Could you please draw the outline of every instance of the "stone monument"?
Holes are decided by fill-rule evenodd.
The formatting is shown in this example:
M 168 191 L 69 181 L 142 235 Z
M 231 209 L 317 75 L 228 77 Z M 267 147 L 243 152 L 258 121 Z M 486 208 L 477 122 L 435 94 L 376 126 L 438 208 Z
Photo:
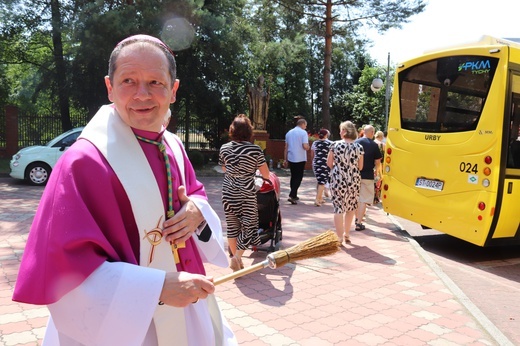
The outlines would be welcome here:
M 268 111 L 270 95 L 269 89 L 268 87 L 266 91 L 264 88 L 264 77 L 260 75 L 255 86 L 247 85 L 247 92 L 249 104 L 249 116 L 252 122 L 254 130 L 266 131 L 266 123 L 268 115 Z

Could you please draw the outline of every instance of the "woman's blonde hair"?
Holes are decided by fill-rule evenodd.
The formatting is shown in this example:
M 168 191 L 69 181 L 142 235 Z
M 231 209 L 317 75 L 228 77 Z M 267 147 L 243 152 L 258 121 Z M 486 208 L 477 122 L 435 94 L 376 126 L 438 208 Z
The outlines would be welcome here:
M 383 139 L 384 137 L 384 133 L 381 131 L 377 131 L 375 135 L 375 138 L 379 139 Z
M 345 121 L 340 124 L 340 132 L 344 130 L 343 137 L 345 139 L 349 139 L 356 140 L 358 137 L 358 135 L 356 127 L 351 121 Z

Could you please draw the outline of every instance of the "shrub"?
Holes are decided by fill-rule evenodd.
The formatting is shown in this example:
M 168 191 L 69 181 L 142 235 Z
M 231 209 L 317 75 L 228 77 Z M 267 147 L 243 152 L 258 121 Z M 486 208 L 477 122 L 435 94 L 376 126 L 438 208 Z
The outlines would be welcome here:
M 204 156 L 200 151 L 194 150 L 193 151 L 189 151 L 187 154 L 194 168 L 202 168 L 204 164 Z

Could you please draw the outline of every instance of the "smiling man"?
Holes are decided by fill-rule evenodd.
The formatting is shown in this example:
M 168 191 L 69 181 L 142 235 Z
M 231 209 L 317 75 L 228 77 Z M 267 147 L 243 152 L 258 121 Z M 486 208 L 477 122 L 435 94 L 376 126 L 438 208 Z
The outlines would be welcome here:
M 203 185 L 199 182 L 179 138 L 164 129 L 170 113 L 169 106 L 174 102 L 178 84 L 174 55 L 163 42 L 151 36 L 137 35 L 128 38 L 119 43 L 111 54 L 108 75 L 105 79 L 110 105 L 103 106 L 85 128 L 77 142 L 64 154 L 55 167 L 43 195 L 29 235 L 13 297 L 15 301 L 48 305 L 51 315 L 43 344 L 53 345 L 236 345 L 236 340 L 220 311 L 213 293 L 215 289 L 212 278 L 206 275 L 203 263 L 207 261 L 225 268 L 229 263 L 224 250 L 220 220 L 208 203 Z

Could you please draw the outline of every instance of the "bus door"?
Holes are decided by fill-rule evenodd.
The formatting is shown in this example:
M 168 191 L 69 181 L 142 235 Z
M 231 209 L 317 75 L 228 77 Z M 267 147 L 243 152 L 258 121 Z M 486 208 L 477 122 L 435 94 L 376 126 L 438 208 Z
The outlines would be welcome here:
M 505 176 L 499 213 L 499 217 L 492 239 L 503 238 L 510 238 L 518 235 L 520 238 L 520 74 L 513 74 L 511 75 L 510 116 L 507 129 L 509 131 L 504 133 L 507 139 L 506 154 L 507 159 Z

